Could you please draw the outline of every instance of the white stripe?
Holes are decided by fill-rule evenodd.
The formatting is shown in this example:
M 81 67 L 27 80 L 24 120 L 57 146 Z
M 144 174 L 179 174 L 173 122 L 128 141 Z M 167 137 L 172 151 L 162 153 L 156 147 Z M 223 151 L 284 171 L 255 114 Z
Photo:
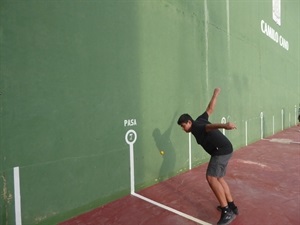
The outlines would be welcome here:
M 284 128 L 284 122 L 283 124 L 284 118 L 284 112 L 282 108 L 281 113 L 281 118 L 282 116 L 281 120 L 282 124 L 281 123 L 282 127 L 282 131 Z
M 191 156 L 192 152 L 191 154 L 191 133 L 189 133 L 189 169 L 190 171 L 192 167 Z
M 297 105 L 295 105 L 295 119 L 294 117 L 295 121 L 295 126 L 297 123 Z
M 249 145 L 248 144 L 248 125 L 246 120 L 245 122 L 245 146 Z
M 209 64 L 208 57 L 208 23 L 209 18 L 207 4 L 207 0 L 204 0 L 204 7 L 205 21 L 204 25 L 205 23 L 205 42 L 206 50 L 205 48 L 206 56 L 205 61 L 206 65 L 206 69 L 205 73 L 206 79 L 206 86 L 207 90 L 205 91 L 208 91 L 208 68 Z
M 300 142 L 295 141 L 288 139 L 283 139 L 274 138 L 270 139 L 263 139 L 261 140 L 266 140 L 266 141 L 279 143 L 284 144 L 300 144 Z
M 229 4 L 229 0 L 226 0 L 226 6 L 227 22 L 227 40 L 228 54 L 229 60 L 231 60 L 231 56 L 230 43 L 230 11 Z
M 21 204 L 20 187 L 19 169 L 19 167 L 14 167 L 14 189 L 15 207 L 15 221 L 16 225 L 22 225 L 21 216 Z
M 169 211 L 186 218 L 187 219 L 191 220 L 199 224 L 206 225 L 211 225 L 211 224 L 201 220 L 189 215 L 172 208 L 157 202 L 143 196 L 136 193 L 133 193 L 132 195 L 143 200 L 155 205 L 159 207 Z
M 263 139 L 263 120 L 264 116 L 262 111 L 260 114 L 261 122 L 261 139 Z
M 128 130 L 125 136 L 125 140 L 128 145 L 129 145 L 130 151 L 130 178 L 131 194 L 135 192 L 135 185 L 134 162 L 134 149 L 133 144 L 136 142 L 137 138 L 137 134 L 134 130 L 130 129 L 132 130 Z
M 273 127 L 273 135 L 275 131 L 275 123 L 274 114 L 272 118 L 273 125 L 272 129 Z
M 134 153 L 133 144 L 130 144 L 130 178 L 131 182 L 130 180 L 131 186 L 131 194 L 135 192 L 135 177 L 134 170 L 135 172 L 134 167 Z

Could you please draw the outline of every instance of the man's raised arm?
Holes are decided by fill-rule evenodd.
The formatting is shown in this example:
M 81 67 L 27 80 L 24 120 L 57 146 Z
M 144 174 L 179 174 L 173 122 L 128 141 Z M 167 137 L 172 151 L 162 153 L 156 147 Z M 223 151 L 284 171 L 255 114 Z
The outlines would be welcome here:
M 215 88 L 211 99 L 207 107 L 206 111 L 209 116 L 213 113 L 214 109 L 216 104 L 217 98 L 221 90 L 220 88 Z

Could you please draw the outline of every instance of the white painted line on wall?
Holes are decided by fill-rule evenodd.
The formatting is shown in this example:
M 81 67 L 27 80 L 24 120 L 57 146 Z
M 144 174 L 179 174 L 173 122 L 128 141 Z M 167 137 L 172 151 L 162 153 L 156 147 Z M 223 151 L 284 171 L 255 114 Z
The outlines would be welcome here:
M 295 105 L 295 125 L 297 125 L 297 105 Z
M 21 203 L 20 186 L 20 182 L 19 167 L 14 167 L 13 173 L 14 175 L 14 189 L 15 207 L 15 224 L 18 225 L 22 225 L 21 212 Z
M 134 166 L 134 160 L 133 149 L 133 145 L 130 145 L 130 171 L 131 175 L 130 178 L 131 176 L 130 183 L 131 189 L 131 193 L 134 193 L 135 191 L 135 181 Z
M 261 139 L 263 139 L 263 123 L 264 115 L 262 111 L 260 114 L 260 116 L 261 122 L 260 120 L 261 128 Z
M 272 129 L 274 130 L 272 130 L 274 135 L 275 131 L 275 118 L 273 114 L 272 121 L 273 125 Z
M 204 6 L 205 22 L 205 45 L 206 49 L 205 50 L 206 56 L 205 58 L 206 70 L 205 74 L 206 78 L 206 87 L 208 92 L 208 68 L 209 64 L 208 59 L 208 23 L 209 18 L 207 4 L 207 0 L 204 0 Z
M 284 119 L 284 111 L 282 108 L 281 113 L 281 121 L 282 131 L 284 128 L 284 121 L 283 123 Z
M 227 39 L 228 55 L 230 61 L 231 59 L 230 43 L 230 13 L 229 0 L 226 0 L 226 6 L 227 22 Z
M 155 205 L 159 207 L 169 211 L 185 218 L 195 222 L 199 224 L 206 225 L 211 225 L 211 224 L 201 220 L 189 215 L 172 208 L 157 202 L 143 196 L 136 193 L 133 193 L 132 195 L 143 200 Z
M 248 144 L 248 124 L 246 120 L 245 122 L 245 146 L 249 145 Z
M 188 141 L 189 145 L 189 170 L 191 170 L 192 166 L 192 161 L 191 157 L 192 159 L 191 154 L 192 156 L 191 149 L 191 133 L 189 133 L 188 137 L 189 139 L 189 143 Z
M 135 191 L 135 181 L 134 164 L 134 151 L 133 144 L 136 142 L 137 138 L 137 133 L 133 130 L 128 130 L 125 136 L 125 140 L 128 145 L 129 145 L 130 149 L 130 181 L 131 193 L 132 195 Z
M 222 124 L 226 124 L 226 118 L 224 117 L 222 117 L 221 122 Z M 224 136 L 225 134 L 225 129 L 222 129 L 222 132 Z

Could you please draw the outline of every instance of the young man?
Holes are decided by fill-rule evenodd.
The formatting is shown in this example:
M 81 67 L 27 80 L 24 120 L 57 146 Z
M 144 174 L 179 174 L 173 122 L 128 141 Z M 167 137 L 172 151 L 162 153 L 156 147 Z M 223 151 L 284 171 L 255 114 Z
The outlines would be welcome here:
M 224 178 L 228 162 L 232 155 L 233 149 L 231 142 L 217 129 L 224 129 L 229 130 L 236 129 L 235 124 L 229 122 L 225 124 L 211 124 L 208 120 L 209 116 L 213 113 L 216 104 L 217 98 L 220 92 L 220 88 L 216 88 L 205 112 L 195 120 L 188 114 L 184 114 L 180 116 L 177 123 L 181 126 L 184 131 L 188 133 L 191 132 L 194 136 L 198 144 L 202 146 L 207 153 L 211 155 L 211 158 L 208 165 L 206 173 L 206 178 L 212 190 L 220 203 L 218 209 L 222 211 L 220 221 L 216 224 L 221 225 L 227 225 L 233 220 L 238 213 L 238 209 L 234 203 L 229 187 Z

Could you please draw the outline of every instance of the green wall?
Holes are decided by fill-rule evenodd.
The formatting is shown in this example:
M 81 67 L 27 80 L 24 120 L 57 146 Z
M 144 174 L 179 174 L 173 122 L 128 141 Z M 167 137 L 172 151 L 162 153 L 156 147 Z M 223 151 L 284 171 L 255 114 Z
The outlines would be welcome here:
M 175 124 L 180 113 L 188 112 L 195 117 L 204 111 L 214 88 L 218 86 L 222 89 L 215 114 L 210 118 L 214 122 L 220 122 L 222 117 L 237 123 L 238 131 L 226 132 L 236 149 L 245 145 L 245 123 L 248 123 L 248 144 L 260 138 L 260 113 L 264 112 L 264 136 L 273 134 L 273 117 L 275 133 L 282 129 L 281 114 L 283 109 L 284 129 L 295 124 L 295 108 L 300 103 L 299 52 L 299 17 L 300 1 L 281 1 L 281 27 L 272 20 L 272 0 L 257 1 L 217 0 L 101 0 L 87 1 L 72 0 L 16 1 L 0 0 L 0 108 L 1 112 L 0 131 L 0 181 L 1 193 L 0 224 L 14 225 L 14 207 L 13 168 L 18 166 L 20 170 L 22 214 L 23 224 L 54 224 L 124 196 L 130 194 L 129 169 L 129 147 L 124 138 L 127 131 L 132 128 L 137 132 L 138 138 L 134 146 L 135 154 L 135 172 L 136 189 L 140 190 L 184 171 L 188 170 L 188 136 Z M 288 41 L 288 50 L 262 32 L 262 25 L 267 24 Z M 192 161 L 193 167 L 208 160 L 208 155 L 192 140 L 193 155 Z M 160 150 L 166 152 L 162 157 Z

